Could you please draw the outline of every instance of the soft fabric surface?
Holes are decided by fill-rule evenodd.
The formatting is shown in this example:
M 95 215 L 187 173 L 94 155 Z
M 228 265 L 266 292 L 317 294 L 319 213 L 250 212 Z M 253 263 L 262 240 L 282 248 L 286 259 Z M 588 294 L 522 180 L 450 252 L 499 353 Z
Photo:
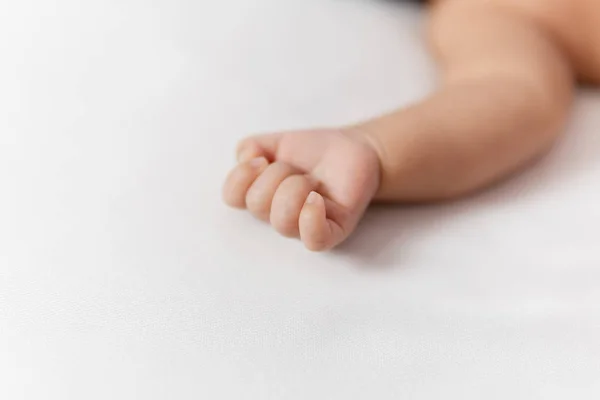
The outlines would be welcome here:
M 227 209 L 220 203 L 220 184 L 233 162 L 233 144 L 248 133 L 355 121 L 426 96 L 434 83 L 433 67 L 419 39 L 420 11 L 414 4 L 372 0 L 257 0 L 253 1 L 155 0 L 54 1 L 24 0 L 5 3 L 0 23 L 0 399 L 180 399 L 591 399 L 600 397 L 600 154 L 600 96 L 593 89 L 581 93 L 565 137 L 550 156 L 521 176 L 475 198 L 443 206 L 373 209 L 353 239 L 331 254 L 308 254 L 297 241 L 283 239 L 245 214 Z

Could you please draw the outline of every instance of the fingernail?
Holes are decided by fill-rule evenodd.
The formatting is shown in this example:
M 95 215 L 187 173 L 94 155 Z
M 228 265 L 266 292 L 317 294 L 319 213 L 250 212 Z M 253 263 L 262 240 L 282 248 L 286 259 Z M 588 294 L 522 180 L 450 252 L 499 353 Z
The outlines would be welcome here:
M 268 163 L 268 161 L 263 157 L 258 157 L 253 159 L 249 162 L 249 163 L 251 167 L 256 168 L 262 168 L 262 167 L 267 165 Z
M 306 200 L 306 203 L 309 204 L 316 204 L 319 200 L 319 194 L 313 191 L 311 191 Z

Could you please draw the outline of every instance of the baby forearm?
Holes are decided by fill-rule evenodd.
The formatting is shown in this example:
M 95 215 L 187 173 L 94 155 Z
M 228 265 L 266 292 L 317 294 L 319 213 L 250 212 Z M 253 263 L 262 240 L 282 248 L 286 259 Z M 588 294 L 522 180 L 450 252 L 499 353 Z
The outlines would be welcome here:
M 381 182 L 375 201 L 433 201 L 457 197 L 480 189 L 511 173 L 549 148 L 561 129 L 571 102 L 573 79 L 569 63 L 552 36 L 534 20 L 488 2 L 465 0 L 440 2 L 432 9 L 429 24 L 430 45 L 441 68 L 443 85 L 439 91 L 418 104 L 362 124 L 357 129 L 364 131 L 379 153 L 381 161 Z
M 550 146 L 562 127 L 567 102 L 548 102 L 540 98 L 543 93 L 532 90 L 515 80 L 490 77 L 484 79 L 452 84 L 419 104 L 368 122 L 359 128 L 368 135 L 380 153 L 382 174 L 380 188 L 375 200 L 384 201 L 434 201 L 456 197 L 482 188 L 512 172 L 541 153 Z M 565 94 L 547 94 L 556 96 Z

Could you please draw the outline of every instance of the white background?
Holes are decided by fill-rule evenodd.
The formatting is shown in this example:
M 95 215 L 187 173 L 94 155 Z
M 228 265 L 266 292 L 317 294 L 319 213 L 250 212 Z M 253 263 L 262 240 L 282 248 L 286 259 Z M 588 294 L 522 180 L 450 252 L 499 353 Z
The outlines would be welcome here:
M 476 198 L 438 207 L 372 209 L 355 236 L 337 251 L 327 254 L 309 254 L 296 241 L 284 239 L 243 213 L 227 209 L 220 203 L 220 185 L 232 163 L 234 142 L 249 133 L 354 121 L 416 100 L 433 88 L 433 68 L 419 37 L 421 11 L 412 6 L 377 0 L 253 0 L 22 0 L 3 3 L 0 18 L 0 399 L 61 399 L 597 399 L 600 395 L 600 172 L 600 95 L 591 90 L 581 94 L 566 135 L 551 155 L 527 173 Z

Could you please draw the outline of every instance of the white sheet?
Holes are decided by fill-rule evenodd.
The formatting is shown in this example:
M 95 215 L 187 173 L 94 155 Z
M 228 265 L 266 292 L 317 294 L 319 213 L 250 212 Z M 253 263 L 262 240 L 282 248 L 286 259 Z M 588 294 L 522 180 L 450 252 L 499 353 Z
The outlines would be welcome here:
M 282 239 L 247 215 L 224 208 L 219 197 L 221 181 L 233 161 L 232 152 L 236 140 L 252 132 L 348 122 L 396 107 L 425 95 L 433 86 L 432 67 L 419 39 L 420 10 L 410 6 L 375 0 L 227 0 L 102 0 L 22 0 L 4 3 L 0 23 L 0 396 L 4 399 L 496 399 L 591 399 L 600 397 L 600 203 L 600 96 L 592 90 L 580 95 L 568 132 L 551 156 L 522 176 L 474 199 L 438 207 L 372 210 L 353 239 L 332 254 L 309 254 L 295 241 Z

